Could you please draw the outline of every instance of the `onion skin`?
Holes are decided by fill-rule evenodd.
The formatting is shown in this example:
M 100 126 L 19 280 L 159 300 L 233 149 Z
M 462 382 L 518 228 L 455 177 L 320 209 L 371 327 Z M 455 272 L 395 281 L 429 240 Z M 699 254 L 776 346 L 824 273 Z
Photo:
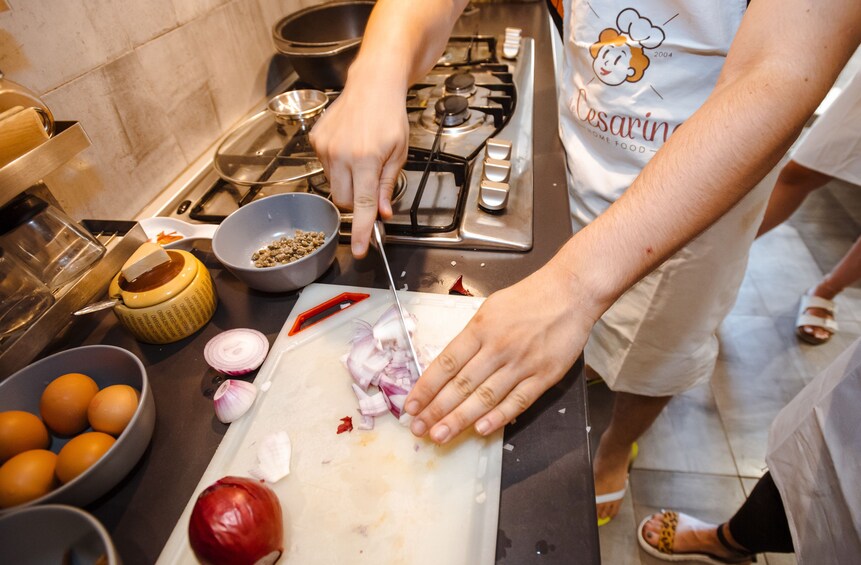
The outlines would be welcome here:
M 272 564 L 283 551 L 283 525 L 281 505 L 275 493 L 260 482 L 245 478 L 229 476 L 221 479 L 201 492 L 194 506 L 189 523 L 189 536 L 190 544 L 198 560 L 205 565 L 251 565 L 268 556 Z

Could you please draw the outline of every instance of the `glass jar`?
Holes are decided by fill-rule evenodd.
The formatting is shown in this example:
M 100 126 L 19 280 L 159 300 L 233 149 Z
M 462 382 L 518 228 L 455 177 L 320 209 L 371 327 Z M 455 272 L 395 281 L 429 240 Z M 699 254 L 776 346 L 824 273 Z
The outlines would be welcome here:
M 23 261 L 26 266 L 52 291 L 75 279 L 97 261 L 105 252 L 105 247 L 83 228 L 61 211 L 35 196 L 23 193 L 0 209 L 0 245 Z
M 0 248 L 0 341 L 26 328 L 29 323 L 37 318 L 49 307 L 54 303 L 54 297 L 47 287 L 43 284 L 11 254 Z

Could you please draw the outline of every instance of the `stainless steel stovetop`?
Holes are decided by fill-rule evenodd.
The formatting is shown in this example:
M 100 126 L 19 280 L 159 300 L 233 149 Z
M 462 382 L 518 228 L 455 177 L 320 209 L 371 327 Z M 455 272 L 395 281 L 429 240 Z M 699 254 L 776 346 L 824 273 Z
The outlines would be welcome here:
M 522 37 L 519 53 L 514 59 L 502 59 L 502 42 L 486 36 L 452 37 L 440 63 L 422 81 L 411 88 L 406 101 L 410 123 L 410 152 L 393 205 L 395 216 L 386 224 L 387 242 L 439 247 L 527 251 L 533 246 L 533 164 L 532 159 L 534 70 L 534 40 Z M 270 186 L 234 186 L 220 178 L 210 160 L 200 171 L 184 181 L 157 214 L 195 223 L 216 223 L 241 205 L 272 194 L 302 190 L 327 194 L 327 182 L 322 174 L 310 175 L 299 182 Z M 441 155 L 434 161 L 423 196 L 416 200 L 416 191 L 430 151 L 437 125 L 434 119 L 434 103 L 447 94 L 446 83 L 458 94 L 463 82 L 449 78 L 454 74 L 463 75 L 465 70 L 474 78 L 474 87 L 468 83 L 469 109 L 463 122 L 443 129 L 440 146 Z M 490 138 L 511 143 L 510 166 L 506 171 L 508 190 L 507 204 L 501 210 L 491 211 L 479 205 L 485 166 L 485 142 Z M 342 213 L 341 238 L 348 240 L 352 214 Z M 464 53 L 473 60 L 484 59 L 478 64 L 462 65 Z M 262 108 L 257 108 L 250 116 L 257 114 Z

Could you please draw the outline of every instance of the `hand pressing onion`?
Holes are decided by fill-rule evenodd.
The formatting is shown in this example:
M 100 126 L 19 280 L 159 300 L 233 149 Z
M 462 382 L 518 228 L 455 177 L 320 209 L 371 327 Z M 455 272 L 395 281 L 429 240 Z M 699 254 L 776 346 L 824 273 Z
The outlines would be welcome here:
M 189 523 L 189 540 L 196 557 L 201 563 L 209 565 L 270 565 L 276 563 L 283 551 L 283 523 L 281 506 L 274 492 L 260 482 L 246 478 L 227 476 L 208 487 L 198 496 Z

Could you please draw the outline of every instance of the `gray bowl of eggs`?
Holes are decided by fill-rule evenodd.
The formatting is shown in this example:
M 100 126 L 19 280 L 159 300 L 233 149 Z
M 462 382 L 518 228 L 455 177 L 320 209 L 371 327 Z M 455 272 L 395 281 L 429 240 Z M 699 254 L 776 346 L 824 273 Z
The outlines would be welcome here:
M 155 405 L 144 366 L 136 356 L 121 348 L 105 345 L 95 345 L 70 349 L 47 357 L 28 366 L 0 382 L 0 514 L 33 505 L 47 503 L 83 506 L 99 498 L 127 475 L 142 456 L 151 439 L 155 422 Z

